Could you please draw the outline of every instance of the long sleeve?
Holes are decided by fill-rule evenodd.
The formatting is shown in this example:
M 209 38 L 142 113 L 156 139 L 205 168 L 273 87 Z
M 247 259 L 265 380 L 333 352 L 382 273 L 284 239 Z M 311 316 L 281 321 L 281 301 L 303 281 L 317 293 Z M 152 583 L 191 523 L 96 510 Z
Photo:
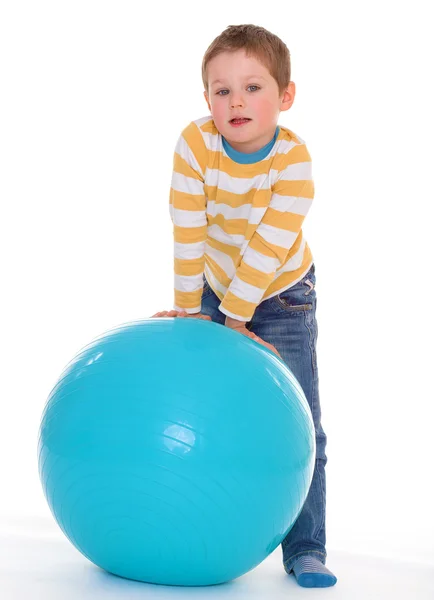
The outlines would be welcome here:
M 261 221 L 246 248 L 241 261 L 218 309 L 228 316 L 241 321 L 250 321 L 257 306 L 261 301 L 267 288 L 273 280 L 277 269 L 285 262 L 292 248 L 299 238 L 303 222 L 311 206 L 314 195 L 314 186 L 312 178 L 311 158 L 305 144 L 299 144 L 290 149 L 285 158 L 285 165 L 280 172 L 273 188 L 270 202 Z
M 173 163 L 173 169 L 170 192 L 170 213 L 173 224 L 174 248 L 174 307 L 177 311 L 181 309 L 189 313 L 199 312 L 201 308 L 201 299 L 203 287 L 203 276 L 205 260 L 205 247 L 207 235 L 206 199 L 204 191 L 204 178 L 203 171 L 200 165 L 183 134 L 187 132 L 187 128 L 178 139 L 175 149 Z

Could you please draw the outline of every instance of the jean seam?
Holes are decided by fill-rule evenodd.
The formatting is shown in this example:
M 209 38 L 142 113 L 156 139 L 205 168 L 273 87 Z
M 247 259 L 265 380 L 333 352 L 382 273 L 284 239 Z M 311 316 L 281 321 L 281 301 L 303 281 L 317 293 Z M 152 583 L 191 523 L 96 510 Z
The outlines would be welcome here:
M 311 364 L 313 376 L 312 379 L 312 389 L 311 393 L 313 398 L 314 387 L 316 384 L 317 375 L 317 371 L 315 361 L 315 333 L 310 325 L 308 320 L 308 312 L 306 310 L 305 315 L 305 324 L 308 330 L 309 334 L 309 345 L 311 357 Z M 313 300 L 312 309 L 313 313 L 309 313 L 312 314 L 312 324 L 315 328 L 315 308 Z
M 321 460 L 316 458 L 315 463 L 315 467 L 314 467 L 317 472 L 317 476 L 319 479 L 319 483 L 321 491 L 322 501 L 322 505 L 324 509 L 322 516 L 322 520 L 314 534 L 314 536 L 317 540 L 319 537 L 319 533 L 323 527 L 324 529 L 325 527 L 325 509 L 326 511 L 325 502 L 325 492 L 323 487 L 321 478 L 319 476 L 319 471 L 317 465 L 318 460 Z
M 315 337 L 315 312 L 314 310 L 312 323 L 313 327 L 310 326 L 307 317 L 307 312 L 305 318 L 305 324 L 309 332 L 309 344 L 311 356 L 311 361 L 313 376 L 311 381 L 312 385 L 311 393 L 312 403 L 312 418 L 313 416 L 313 412 L 317 402 L 317 371 L 315 363 L 314 351 Z M 325 526 L 325 514 L 323 514 L 322 520 L 313 535 L 318 539 L 318 535 L 321 530 L 321 528 Z M 320 486 L 323 506 L 325 503 L 325 494 L 321 479 L 320 477 Z M 319 476 L 317 465 L 317 459 L 315 459 L 315 466 L 314 468 Z

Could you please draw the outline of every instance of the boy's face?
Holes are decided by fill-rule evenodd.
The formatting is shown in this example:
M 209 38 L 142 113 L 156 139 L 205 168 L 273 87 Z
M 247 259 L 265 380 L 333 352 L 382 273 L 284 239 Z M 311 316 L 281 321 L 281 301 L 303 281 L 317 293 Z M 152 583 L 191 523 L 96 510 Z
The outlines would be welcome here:
M 242 49 L 235 52 L 224 52 L 213 58 L 208 64 L 208 76 L 209 96 L 205 90 L 204 95 L 217 129 L 236 150 L 249 153 L 257 151 L 269 142 L 273 138 L 280 112 L 289 109 L 294 101 L 295 93 L 295 83 L 291 82 L 286 90 L 279 96 L 277 83 L 266 67 L 253 57 L 247 57 Z M 252 119 L 245 124 L 235 128 L 229 121 L 236 115 L 240 115 Z

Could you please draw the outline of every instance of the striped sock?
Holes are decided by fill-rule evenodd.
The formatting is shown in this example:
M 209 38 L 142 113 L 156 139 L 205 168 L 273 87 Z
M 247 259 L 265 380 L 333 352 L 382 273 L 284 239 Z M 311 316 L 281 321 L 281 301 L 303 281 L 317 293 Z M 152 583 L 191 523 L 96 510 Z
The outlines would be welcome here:
M 337 578 L 317 559 L 308 555 L 300 557 L 293 566 L 292 569 L 299 585 L 303 587 L 327 587 L 335 585 Z

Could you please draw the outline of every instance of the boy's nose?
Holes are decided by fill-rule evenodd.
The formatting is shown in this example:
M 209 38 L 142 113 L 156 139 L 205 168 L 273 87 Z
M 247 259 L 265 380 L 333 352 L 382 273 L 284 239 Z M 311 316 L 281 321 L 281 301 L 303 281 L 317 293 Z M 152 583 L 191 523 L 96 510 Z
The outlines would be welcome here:
M 238 97 L 237 95 L 233 94 L 232 95 L 230 103 L 232 108 L 243 106 L 244 104 L 242 96 Z

